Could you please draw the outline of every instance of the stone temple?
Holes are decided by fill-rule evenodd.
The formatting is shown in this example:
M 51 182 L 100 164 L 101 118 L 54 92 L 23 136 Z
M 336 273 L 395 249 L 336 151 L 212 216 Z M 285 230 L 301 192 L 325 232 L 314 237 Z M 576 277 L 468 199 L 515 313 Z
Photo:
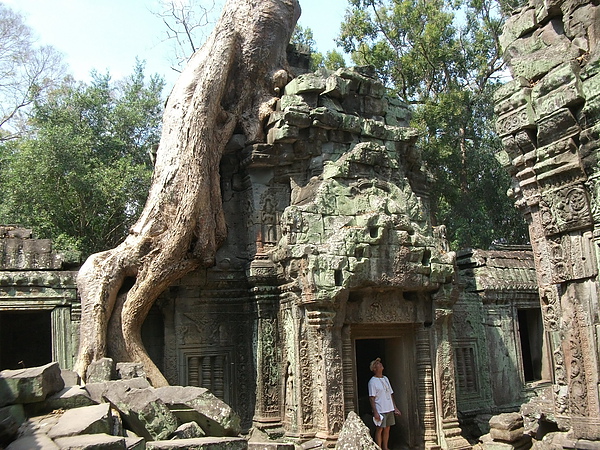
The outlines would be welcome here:
M 499 158 L 514 180 L 511 194 L 530 225 L 531 246 L 449 252 L 444 226 L 433 227 L 430 221 L 427 178 L 415 144 L 416 132 L 408 126 L 410 115 L 407 105 L 385 96 L 385 90 L 367 67 L 309 74 L 299 68 L 265 125 L 265 142 L 247 145 L 243 135 L 234 135 L 221 162 L 221 184 L 229 234 L 213 268 L 193 272 L 168 289 L 157 302 L 143 327 L 145 347 L 171 384 L 205 386 L 235 409 L 245 427 L 268 439 L 304 444 L 315 439 L 333 447 L 351 411 L 372 426 L 367 390 L 369 360 L 382 357 L 402 415 L 391 433 L 393 448 L 531 448 L 598 448 L 600 438 L 598 276 L 598 146 L 600 130 L 600 6 L 585 0 L 532 1 L 509 19 L 502 39 L 512 78 L 497 94 L 498 132 L 505 144 Z M 16 313 L 29 314 L 47 328 L 48 355 L 68 368 L 73 362 L 79 310 L 72 273 L 47 246 L 9 226 L 2 237 L 4 256 L 0 281 L 0 323 L 4 334 Z M 27 364 L 21 352 L 8 349 L 2 338 L 0 356 L 3 365 Z M 291 53 L 292 64 L 301 67 L 303 55 Z

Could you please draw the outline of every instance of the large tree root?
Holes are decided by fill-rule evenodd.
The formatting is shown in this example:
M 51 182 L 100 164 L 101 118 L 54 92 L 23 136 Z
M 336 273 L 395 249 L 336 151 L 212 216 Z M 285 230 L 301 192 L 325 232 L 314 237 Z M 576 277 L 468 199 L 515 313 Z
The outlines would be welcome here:
M 242 128 L 249 142 L 262 139 L 262 120 L 273 105 L 274 83 L 280 83 L 285 62 L 285 50 L 300 11 L 298 0 L 228 0 L 218 23 L 205 45 L 193 55 L 170 95 L 163 118 L 163 127 L 150 194 L 142 214 L 126 239 L 116 248 L 90 256 L 79 272 L 77 283 L 82 303 L 82 314 L 79 352 L 75 370 L 84 378 L 89 363 L 109 355 L 118 361 L 136 361 L 142 363 L 152 384 L 156 386 L 168 384 L 148 355 L 141 340 L 141 327 L 150 309 L 159 295 L 175 281 L 196 268 L 213 264 L 216 251 L 226 237 L 219 180 L 219 163 L 226 144 L 237 127 Z M 111 321 L 122 330 L 108 336 L 109 324 L 114 313 L 121 313 Z

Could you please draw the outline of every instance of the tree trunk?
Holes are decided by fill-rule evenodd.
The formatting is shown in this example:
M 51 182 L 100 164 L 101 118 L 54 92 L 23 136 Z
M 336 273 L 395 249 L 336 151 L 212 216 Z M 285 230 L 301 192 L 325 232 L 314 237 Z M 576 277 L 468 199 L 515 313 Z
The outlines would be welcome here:
M 90 256 L 79 272 L 77 283 L 82 302 L 81 335 L 76 370 L 84 378 L 88 363 L 109 355 L 120 361 L 128 360 L 142 363 L 152 384 L 156 386 L 168 383 L 150 359 L 141 341 L 141 327 L 154 301 L 167 287 L 187 273 L 201 266 L 207 267 L 213 264 L 216 251 L 226 236 L 219 177 L 219 165 L 225 146 L 236 128 L 243 130 L 249 143 L 263 139 L 263 120 L 274 106 L 276 90 L 287 77 L 282 70 L 286 67 L 285 51 L 300 11 L 298 0 L 228 0 L 214 30 L 203 47 L 194 54 L 175 85 L 166 105 L 160 144 L 158 149 L 154 175 L 147 202 L 139 219 L 123 242 L 113 249 Z M 107 346 L 109 323 L 112 330 L 120 324 L 121 333 L 112 333 Z M 120 317 L 110 318 L 120 312 Z

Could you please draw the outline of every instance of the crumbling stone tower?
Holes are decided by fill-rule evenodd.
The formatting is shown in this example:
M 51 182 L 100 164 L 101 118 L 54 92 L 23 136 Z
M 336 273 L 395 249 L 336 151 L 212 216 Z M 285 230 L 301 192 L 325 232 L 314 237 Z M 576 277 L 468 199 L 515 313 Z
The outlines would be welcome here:
M 498 90 L 495 104 L 499 115 L 497 129 L 505 144 L 500 158 L 513 179 L 513 193 L 516 203 L 528 220 L 536 267 L 545 329 L 549 336 L 553 363 L 554 410 L 546 411 L 546 419 L 555 420 L 560 430 L 571 430 L 573 437 L 600 441 L 599 365 L 600 351 L 600 326 L 598 302 L 598 277 L 600 225 L 600 169 L 598 162 L 600 127 L 600 8 L 596 2 L 584 0 L 550 1 L 531 0 L 527 6 L 513 14 L 505 26 L 502 43 L 513 80 Z

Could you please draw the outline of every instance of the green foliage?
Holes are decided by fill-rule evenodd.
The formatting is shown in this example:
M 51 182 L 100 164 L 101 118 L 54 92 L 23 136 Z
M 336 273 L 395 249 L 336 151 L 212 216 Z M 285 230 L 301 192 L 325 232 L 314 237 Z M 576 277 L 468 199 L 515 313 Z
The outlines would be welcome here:
M 299 50 L 306 53 L 310 53 L 310 65 L 309 70 L 314 71 L 323 68 L 330 70 L 337 70 L 338 68 L 345 67 L 346 63 L 343 55 L 339 52 L 335 50 L 328 51 L 324 54 L 316 51 L 316 44 L 314 40 L 312 29 L 308 27 L 304 28 L 301 25 L 297 24 L 294 30 L 290 43 L 295 45 Z
M 31 132 L 27 137 L 4 145 L 1 149 L 1 166 L 0 184 L 5 195 L 0 210 L 0 220 L 6 223 L 15 223 L 33 228 L 38 236 L 57 239 L 59 246 L 81 251 L 86 255 L 114 246 L 125 236 L 144 205 L 152 173 L 150 154 L 153 146 L 159 139 L 162 104 L 161 95 L 164 83 L 159 77 L 145 78 L 143 64 L 138 62 L 132 75 L 121 82 L 113 82 L 109 75 L 92 74 L 93 80 L 89 85 L 66 81 L 43 101 L 35 103 L 30 124 Z
M 391 92 L 414 106 L 413 125 L 422 132 L 418 145 L 432 180 L 431 207 L 436 223 L 447 225 L 449 239 L 453 248 L 472 246 L 486 248 L 496 239 L 518 244 L 527 240 L 527 231 L 523 220 L 506 195 L 510 181 L 493 156 L 501 147 L 495 134 L 492 95 L 503 67 L 498 39 L 503 23 L 502 12 L 494 0 L 349 0 L 350 5 L 338 41 L 345 51 L 350 52 L 355 64 L 372 65 Z

